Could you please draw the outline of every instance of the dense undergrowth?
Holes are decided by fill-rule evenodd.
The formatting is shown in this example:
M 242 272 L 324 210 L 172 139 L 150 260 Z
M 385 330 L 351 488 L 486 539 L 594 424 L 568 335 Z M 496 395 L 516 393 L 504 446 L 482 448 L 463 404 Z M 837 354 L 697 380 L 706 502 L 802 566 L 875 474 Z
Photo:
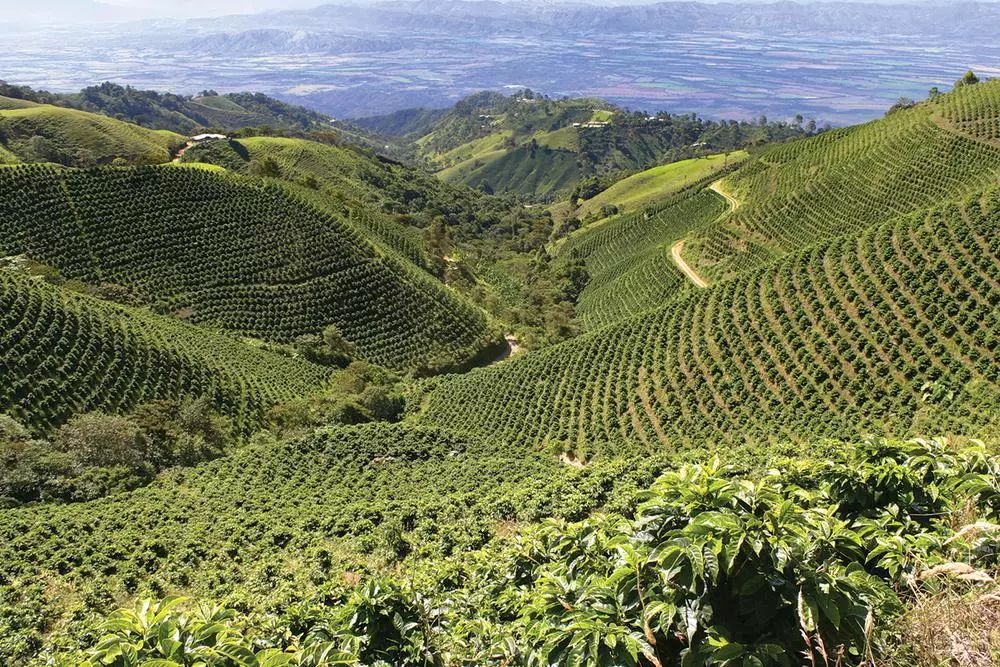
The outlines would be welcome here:
M 771 468 L 751 475 L 715 460 L 676 468 L 619 507 L 578 522 L 558 520 L 518 528 L 479 551 L 428 561 L 397 575 L 366 574 L 317 582 L 316 592 L 267 616 L 244 614 L 172 599 L 116 613 L 82 636 L 89 649 L 60 655 L 56 665 L 168 665 L 451 665 L 870 665 L 894 649 L 894 624 L 912 593 L 986 580 L 1000 553 L 997 512 L 1000 507 L 999 470 L 982 445 L 954 451 L 940 441 L 869 441 L 837 448 L 829 458 L 777 460 Z

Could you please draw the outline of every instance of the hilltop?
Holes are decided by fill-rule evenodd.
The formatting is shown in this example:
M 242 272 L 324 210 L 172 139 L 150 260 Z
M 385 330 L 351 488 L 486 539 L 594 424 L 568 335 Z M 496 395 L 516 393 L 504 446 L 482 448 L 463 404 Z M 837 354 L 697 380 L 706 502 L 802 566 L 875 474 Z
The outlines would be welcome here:
M 189 96 L 138 89 L 109 82 L 85 88 L 78 93 L 54 93 L 34 90 L 26 86 L 16 86 L 0 81 L 0 95 L 22 100 L 59 106 L 103 115 L 144 127 L 189 135 L 205 129 L 229 132 L 249 127 L 267 126 L 272 128 L 304 132 L 329 128 L 331 120 L 328 116 L 297 106 L 288 104 L 261 93 L 230 93 L 222 94 L 209 90 Z
M 691 115 L 632 113 L 598 99 L 553 99 L 525 89 L 509 96 L 489 91 L 467 97 L 444 112 L 418 109 L 351 121 L 356 125 L 400 141 L 446 181 L 465 184 L 487 192 L 508 192 L 539 200 L 590 198 L 619 179 L 662 163 L 737 149 L 751 145 L 797 137 L 816 131 L 815 124 L 763 123 L 707 121 Z
M 185 141 L 183 137 L 172 132 L 146 129 L 101 116 L 74 110 L 7 97 L 0 97 L 0 160 L 7 163 L 20 162 L 52 162 L 69 166 L 92 166 L 96 164 L 109 164 L 119 159 L 123 164 L 158 164 L 168 162 L 173 154 Z

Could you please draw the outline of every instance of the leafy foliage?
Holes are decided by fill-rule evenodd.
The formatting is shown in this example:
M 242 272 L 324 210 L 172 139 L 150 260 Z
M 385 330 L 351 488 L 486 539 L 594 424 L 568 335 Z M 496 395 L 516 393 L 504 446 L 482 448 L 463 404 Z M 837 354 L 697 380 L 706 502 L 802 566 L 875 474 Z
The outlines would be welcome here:
M 252 623 L 231 664 L 254 665 L 272 653 L 252 655 L 249 645 L 279 648 L 288 664 L 303 664 L 319 646 L 351 664 L 411 666 L 493 664 L 526 665 L 718 665 L 869 664 L 888 647 L 893 621 L 909 593 L 930 566 L 964 558 L 979 566 L 995 564 L 997 537 L 975 544 L 941 516 L 973 507 L 980 517 L 996 519 L 998 467 L 980 445 L 952 452 L 944 442 L 868 440 L 827 460 L 787 459 L 754 480 L 715 460 L 670 471 L 637 497 L 634 516 L 598 515 L 575 524 L 556 520 L 522 530 L 474 554 L 421 566 L 408 584 L 376 576 L 354 586 L 338 584 L 287 610 L 278 622 Z M 114 614 L 100 628 L 105 637 L 86 652 L 92 660 L 114 658 L 132 651 L 151 658 L 184 652 L 193 656 L 206 644 L 230 645 L 229 613 L 211 610 L 191 619 L 171 611 L 175 600 Z M 849 490 L 857 483 L 880 492 L 856 498 Z
M 38 504 L 0 511 L 0 663 L 24 663 L 53 639 L 48 629 L 60 626 L 80 630 L 93 612 L 109 612 L 119 600 L 183 592 L 216 598 L 220 603 L 265 614 L 288 609 L 304 596 L 344 577 L 350 580 L 405 557 L 416 561 L 436 555 L 459 554 L 484 545 L 498 521 L 536 521 L 549 516 L 579 519 L 614 495 L 616 487 L 627 490 L 646 485 L 666 461 L 653 459 L 640 463 L 611 460 L 582 469 L 562 465 L 551 452 L 532 452 L 496 441 L 479 442 L 438 430 L 395 423 L 323 429 L 306 437 L 279 443 L 263 436 L 220 459 L 194 467 L 168 470 L 147 487 L 91 502 L 70 505 Z
M 54 433 L 50 441 L 31 438 L 29 432 L 6 415 L 0 416 L 0 506 L 44 500 L 83 501 L 134 488 L 149 482 L 158 471 L 173 466 L 188 466 L 220 456 L 236 442 L 230 420 L 213 412 L 205 399 L 187 400 L 183 402 L 163 401 L 140 406 L 129 417 L 92 413 L 74 416 Z

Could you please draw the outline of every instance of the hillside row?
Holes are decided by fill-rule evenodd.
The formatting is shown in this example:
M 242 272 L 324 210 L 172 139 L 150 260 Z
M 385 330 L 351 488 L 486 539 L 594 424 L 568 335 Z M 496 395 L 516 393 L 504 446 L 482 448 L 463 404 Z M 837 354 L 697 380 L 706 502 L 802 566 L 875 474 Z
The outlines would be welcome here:
M 828 132 L 816 137 L 764 149 L 723 182 L 726 189 L 742 202 L 738 211 L 697 233 L 687 248 L 697 269 L 717 280 L 731 276 L 819 241 L 857 232 L 872 224 L 970 194 L 995 184 L 1000 173 L 1000 146 L 987 139 L 997 117 L 995 101 L 1000 98 L 1000 81 L 991 81 L 961 89 L 864 125 Z
M 26 663 L 50 637 L 49 628 L 79 632 L 92 612 L 107 613 L 121 600 L 183 590 L 264 614 L 287 608 L 330 582 L 356 580 L 383 562 L 405 557 L 459 553 L 484 544 L 499 520 L 537 521 L 545 516 L 581 517 L 604 499 L 614 483 L 648 482 L 650 473 L 630 464 L 580 470 L 559 464 L 553 456 L 494 443 L 489 446 L 439 430 L 399 425 L 376 424 L 323 430 L 297 441 L 253 443 L 222 459 L 193 468 L 167 472 L 146 488 L 88 503 L 38 505 L 0 511 L 0 663 Z
M 153 400 L 208 396 L 218 410 L 234 418 L 241 426 L 254 426 L 267 406 L 319 390 L 325 383 L 330 371 L 308 363 L 255 348 L 239 341 L 142 310 L 126 307 L 56 288 L 39 279 L 21 275 L 11 269 L 0 270 L 0 414 L 6 413 L 41 432 L 64 423 L 72 415 L 93 411 L 119 412 Z
M 643 311 L 655 308 L 686 290 L 690 284 L 671 257 L 671 245 L 691 232 L 714 221 L 727 210 L 725 201 L 712 191 L 707 189 L 667 199 L 659 205 L 648 207 L 635 214 L 622 216 L 585 228 L 578 234 L 570 237 L 559 249 L 560 257 L 584 259 L 590 279 L 577 304 L 577 314 L 584 329 L 592 329 L 626 319 Z
M 436 383 L 422 400 L 424 421 L 534 446 L 550 443 L 569 449 L 597 450 L 637 448 L 652 451 L 755 440 L 790 440 L 887 430 L 897 433 L 955 429 L 973 433 L 997 432 L 1000 381 L 996 334 L 1000 327 L 1000 239 L 995 232 L 1000 219 L 1000 192 L 994 190 L 966 201 L 872 227 L 860 235 L 813 246 L 772 266 L 717 285 L 626 321 L 507 363 Z
M 29 166 L 0 169 L 0 190 L 11 194 L 0 201 L 0 253 L 7 255 L 25 255 L 58 268 L 65 276 L 96 285 L 104 281 L 131 287 L 159 311 L 246 336 L 287 343 L 335 324 L 364 359 L 398 369 L 450 366 L 467 362 L 492 342 L 484 315 L 429 275 L 375 244 L 351 222 L 310 206 L 283 187 L 195 169 L 160 168 L 114 168 L 80 171 Z

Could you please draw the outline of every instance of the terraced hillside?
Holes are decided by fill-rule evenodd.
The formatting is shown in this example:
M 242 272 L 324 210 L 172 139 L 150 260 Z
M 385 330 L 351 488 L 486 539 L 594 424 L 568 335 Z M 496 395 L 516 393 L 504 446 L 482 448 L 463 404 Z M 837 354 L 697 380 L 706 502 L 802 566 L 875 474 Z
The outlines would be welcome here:
M 1000 178 L 1000 146 L 990 139 L 1000 93 L 1000 81 L 981 83 L 892 114 L 885 119 L 764 150 L 723 182 L 726 188 L 743 202 L 738 212 L 699 233 L 687 247 L 697 269 L 718 280 L 811 244 L 843 234 L 854 233 L 890 217 L 919 210 L 987 188 Z
M 559 256 L 563 258 L 584 258 L 590 278 L 577 303 L 577 314 L 584 329 L 592 329 L 625 319 L 635 314 L 657 307 L 687 290 L 689 283 L 671 256 L 671 246 L 690 233 L 716 220 L 727 211 L 726 202 L 719 196 L 708 189 L 668 198 L 662 203 L 629 215 L 620 216 L 583 228 L 559 247 Z
M 0 411 L 42 432 L 59 425 L 74 414 L 98 410 L 110 412 L 125 411 L 151 400 L 209 396 L 219 410 L 233 417 L 242 427 L 257 423 L 265 406 L 316 391 L 327 381 L 328 369 L 249 346 L 239 341 L 164 317 L 59 289 L 40 280 L 0 268 L 0 402 Z
M 95 284 L 105 281 L 133 287 L 158 310 L 195 322 L 248 336 L 286 343 L 334 323 L 365 359 L 401 370 L 463 364 L 491 343 L 485 316 L 430 276 L 373 243 L 351 223 L 322 212 L 289 195 L 283 187 L 195 169 L 161 168 L 111 168 L 83 171 L 31 166 L 0 169 L 0 190 L 11 194 L 0 200 L 0 254 L 23 255 L 56 267 L 66 276 Z
M 1000 147 L 1000 81 L 988 81 L 973 85 L 965 86 L 958 88 L 946 97 L 937 99 L 933 108 L 935 121 L 944 128 L 959 132 L 973 139 L 986 141 Z
M 1000 368 L 997 335 L 1000 325 L 1000 190 L 989 190 L 985 195 L 870 227 L 864 233 L 813 246 L 774 265 L 719 284 L 624 322 L 504 364 L 440 382 L 423 398 L 422 415 L 427 422 L 537 446 L 547 443 L 584 450 L 667 449 L 771 439 L 798 441 L 810 437 L 887 430 L 894 432 L 959 429 L 968 433 L 996 433 L 1000 422 Z
M 399 201 L 409 198 L 413 200 L 445 186 L 426 174 L 416 175 L 421 187 L 415 189 L 411 180 L 403 178 L 398 167 L 358 153 L 353 149 L 293 138 L 252 137 L 238 140 L 207 143 L 187 151 L 182 159 L 182 164 L 214 164 L 239 173 L 250 174 L 258 164 L 271 159 L 278 168 L 276 176 L 301 186 L 296 191 L 316 206 L 333 212 L 346 210 L 355 224 L 369 232 L 387 247 L 391 248 L 419 266 L 426 266 L 427 260 L 421 229 L 395 221 L 391 216 Z M 430 205 L 426 202 L 412 201 L 413 211 Z
M 157 164 L 169 161 L 174 150 L 185 142 L 182 136 L 168 132 L 151 130 L 103 116 L 59 107 L 0 97 L 0 146 L 23 162 L 52 162 L 70 166 L 86 166 L 109 163 L 118 157 L 131 164 Z
M 267 163 L 270 167 L 268 174 L 294 185 L 298 194 L 317 206 L 335 213 L 345 212 L 360 226 L 416 264 L 425 266 L 428 261 L 423 229 L 436 218 L 443 218 L 453 235 L 469 238 L 500 224 L 503 216 L 509 213 L 510 204 L 463 187 L 443 182 L 421 169 L 405 166 L 350 145 L 335 145 L 297 138 L 251 137 L 238 140 L 207 142 L 185 152 L 181 164 L 207 163 L 221 166 L 238 173 L 258 175 L 262 164 Z

